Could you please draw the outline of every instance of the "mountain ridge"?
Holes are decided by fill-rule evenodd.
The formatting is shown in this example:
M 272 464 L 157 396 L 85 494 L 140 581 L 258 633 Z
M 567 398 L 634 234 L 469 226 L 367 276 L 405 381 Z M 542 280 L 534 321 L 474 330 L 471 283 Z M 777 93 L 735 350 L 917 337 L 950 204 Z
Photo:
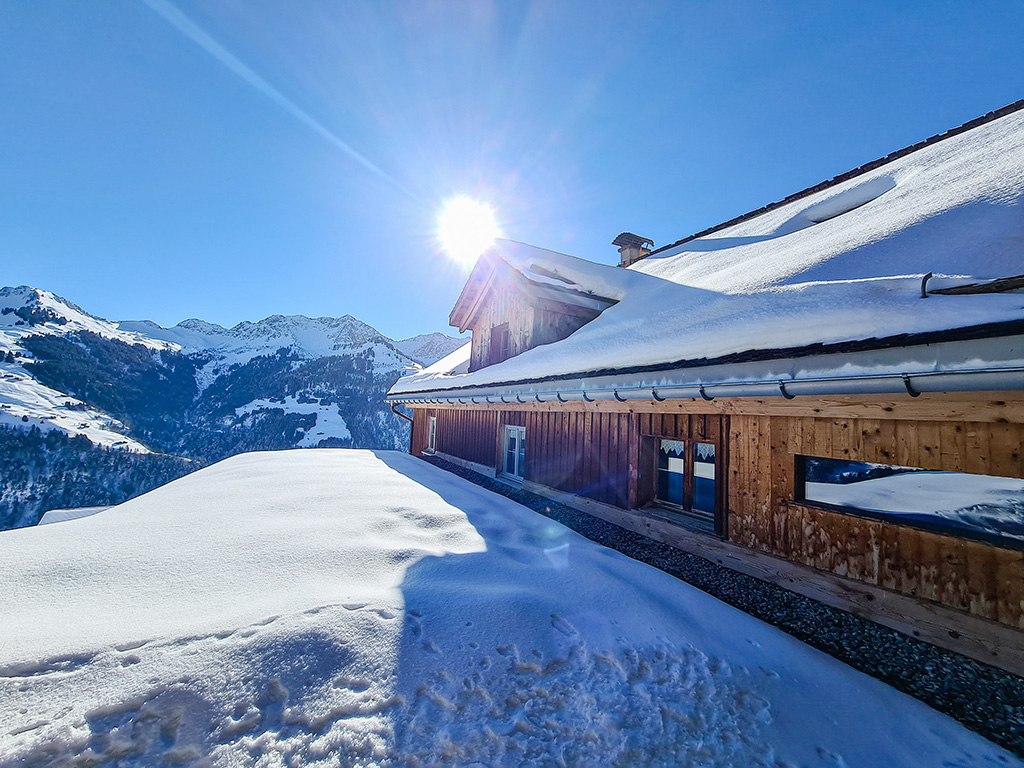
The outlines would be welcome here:
M 272 315 L 257 322 L 244 321 L 229 329 L 193 317 L 167 329 L 149 320 L 113 322 L 91 314 L 69 300 L 42 289 L 22 286 L 0 288 L 0 429 L 41 436 L 27 440 L 11 434 L 4 444 L 36 468 L 31 486 L 0 479 L 0 530 L 14 520 L 30 524 L 59 497 L 59 507 L 112 502 L 133 491 L 145 491 L 146 466 L 160 467 L 153 479 L 174 479 L 173 457 L 181 458 L 181 474 L 242 451 L 306 447 L 405 448 L 409 425 L 384 405 L 384 394 L 399 376 L 435 360 L 466 342 L 437 332 L 394 341 L 352 315 L 312 318 L 302 315 Z M 70 498 L 55 485 L 67 484 L 73 455 L 98 468 L 95 474 L 76 478 Z M 114 472 L 122 480 L 123 495 L 89 493 L 89 482 L 108 483 Z M 46 480 L 47 468 L 60 467 L 61 479 Z M 41 450 L 43 445 L 51 458 L 42 462 L 29 452 Z M 55 431 L 67 439 L 41 440 Z

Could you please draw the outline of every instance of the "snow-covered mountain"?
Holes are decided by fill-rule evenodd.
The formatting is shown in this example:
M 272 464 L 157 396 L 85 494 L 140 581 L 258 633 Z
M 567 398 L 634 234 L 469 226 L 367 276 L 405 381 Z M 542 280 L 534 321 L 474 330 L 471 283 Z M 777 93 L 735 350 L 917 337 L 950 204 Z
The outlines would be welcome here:
M 69 454 L 96 449 L 185 457 L 180 473 L 243 450 L 327 446 L 399 448 L 407 443 L 407 424 L 388 410 L 382 396 L 399 376 L 433 362 L 466 342 L 437 332 L 396 341 L 351 316 L 315 318 L 277 315 L 227 328 L 194 318 L 167 329 L 149 320 L 110 322 L 48 291 L 23 286 L 0 289 L 0 429 L 17 430 L 6 437 L 0 461 L 12 453 L 23 459 L 40 444 L 23 434 L 35 429 L 48 438 L 50 448 L 70 466 Z M 98 494 L 109 486 L 100 482 L 89 498 L 66 493 L 67 482 L 57 483 L 42 468 L 27 487 L 0 478 L 0 528 L 32 521 L 49 507 L 120 502 L 134 493 Z M 120 463 L 147 464 L 125 458 Z M 164 456 L 161 478 L 168 473 Z M 104 457 L 104 466 L 119 459 Z

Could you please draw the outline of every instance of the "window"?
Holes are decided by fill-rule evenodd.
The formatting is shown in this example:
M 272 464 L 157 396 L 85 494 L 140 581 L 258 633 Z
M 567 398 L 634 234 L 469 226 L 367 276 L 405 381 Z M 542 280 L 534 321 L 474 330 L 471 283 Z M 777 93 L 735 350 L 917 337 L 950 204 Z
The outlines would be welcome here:
M 712 525 L 717 529 L 716 448 L 715 444 L 694 441 L 689 449 L 687 440 L 659 439 L 657 455 L 657 478 L 655 492 L 656 501 L 687 511 L 691 517 Z
M 522 481 L 524 477 L 525 451 L 525 427 L 505 425 L 503 474 L 508 477 Z
M 685 506 L 685 441 L 661 439 L 659 444 L 658 461 L 657 499 L 683 507 Z
M 872 517 L 1018 547 L 1024 547 L 1024 479 L 944 471 L 933 471 L 910 467 L 803 456 L 797 458 L 797 500 L 854 510 Z
M 432 416 L 429 419 L 428 446 L 428 452 L 433 453 L 436 451 L 436 417 Z
M 494 364 L 509 358 L 511 355 L 509 326 L 507 322 L 499 325 L 492 327 L 490 337 L 490 363 Z
M 697 442 L 694 446 L 694 485 L 692 509 L 702 511 L 714 515 L 716 508 L 716 452 L 714 444 Z

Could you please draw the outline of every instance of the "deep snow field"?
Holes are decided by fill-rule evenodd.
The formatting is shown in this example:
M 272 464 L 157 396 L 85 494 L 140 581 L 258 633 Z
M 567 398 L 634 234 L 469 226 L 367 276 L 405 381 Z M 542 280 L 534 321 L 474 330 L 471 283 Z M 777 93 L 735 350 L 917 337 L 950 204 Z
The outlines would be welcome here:
M 0 533 L 0 765 L 237 766 L 347 765 L 602 766 L 1021 766 L 1017 758 L 922 704 L 656 569 L 597 545 L 552 521 L 403 453 L 346 450 L 299 450 L 238 455 L 118 506 L 81 519 Z

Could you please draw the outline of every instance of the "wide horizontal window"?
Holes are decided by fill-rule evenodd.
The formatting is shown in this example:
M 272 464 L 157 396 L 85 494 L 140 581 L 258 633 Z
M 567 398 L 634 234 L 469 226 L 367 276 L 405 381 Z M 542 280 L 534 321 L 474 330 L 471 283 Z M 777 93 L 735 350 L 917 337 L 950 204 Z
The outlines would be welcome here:
M 955 472 L 933 471 L 909 467 L 813 457 L 798 457 L 798 499 L 867 512 L 877 517 L 1000 543 L 1013 543 L 1017 549 L 1024 544 L 1024 479 Z

